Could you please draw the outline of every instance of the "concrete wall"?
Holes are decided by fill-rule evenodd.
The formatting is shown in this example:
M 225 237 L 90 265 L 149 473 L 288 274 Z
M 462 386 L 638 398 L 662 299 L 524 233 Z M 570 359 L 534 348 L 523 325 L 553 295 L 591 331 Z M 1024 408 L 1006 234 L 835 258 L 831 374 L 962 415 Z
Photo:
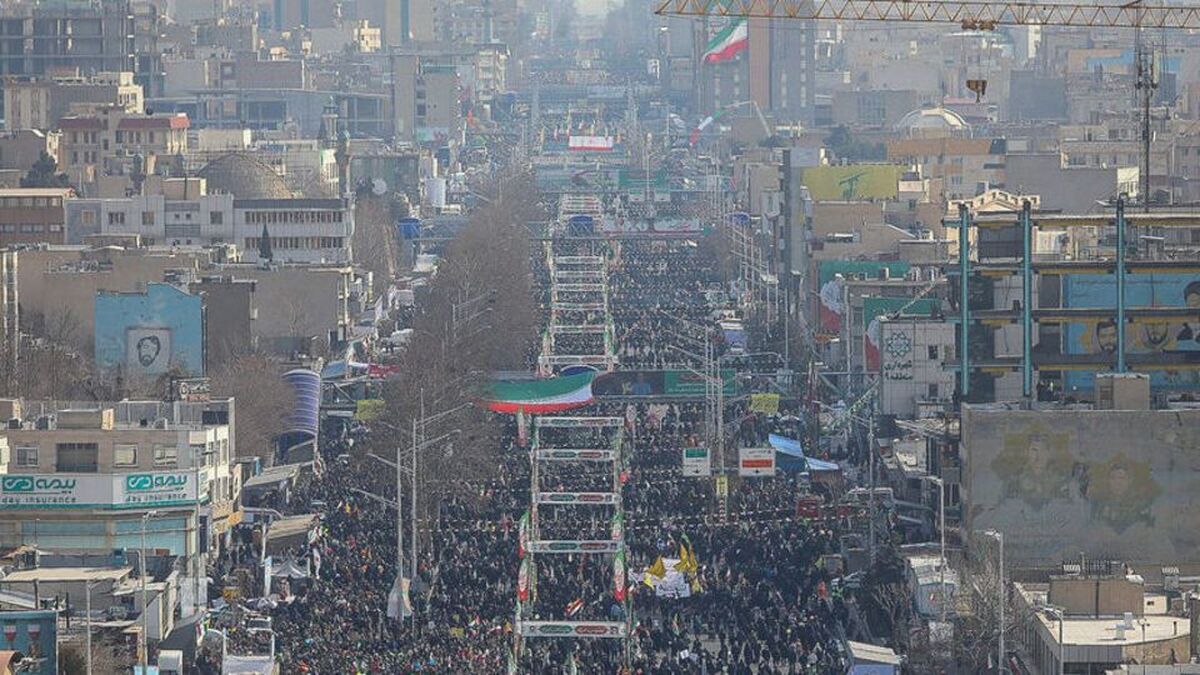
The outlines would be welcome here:
M 1106 208 L 1097 204 L 1097 200 L 1106 200 L 1115 195 L 1118 188 L 1118 168 L 1064 167 L 1060 155 L 1056 153 L 1008 154 L 1006 161 L 1006 189 L 1013 192 L 1034 192 L 1042 195 L 1042 208 L 1048 210 L 1060 210 L 1070 213 L 1090 213 Z
M 315 338 L 326 339 L 330 331 L 338 330 L 340 324 L 349 323 L 348 290 L 350 268 L 332 267 L 282 267 L 266 270 L 253 266 L 229 266 L 223 268 L 223 273 L 238 279 L 251 279 L 255 281 L 255 303 L 258 309 L 257 317 L 253 322 L 253 333 L 259 348 L 269 351 L 292 338 Z
M 40 315 L 52 337 L 68 342 L 84 353 L 91 353 L 94 345 L 95 296 L 98 291 L 125 292 L 144 292 L 148 283 L 162 281 L 167 270 L 178 269 L 196 269 L 200 260 L 209 257 L 205 252 L 189 252 L 155 255 L 142 251 L 111 249 L 92 251 L 78 248 L 19 251 L 19 283 L 22 311 L 29 315 Z M 98 264 L 84 269 L 77 266 L 83 260 L 94 261 Z
M 967 531 L 994 529 L 1005 533 L 1006 554 L 1018 567 L 1052 567 L 1085 553 L 1088 557 L 1122 560 L 1132 564 L 1183 565 L 1200 561 L 1200 453 L 1200 411 L 1014 411 L 964 407 L 962 425 L 963 499 Z

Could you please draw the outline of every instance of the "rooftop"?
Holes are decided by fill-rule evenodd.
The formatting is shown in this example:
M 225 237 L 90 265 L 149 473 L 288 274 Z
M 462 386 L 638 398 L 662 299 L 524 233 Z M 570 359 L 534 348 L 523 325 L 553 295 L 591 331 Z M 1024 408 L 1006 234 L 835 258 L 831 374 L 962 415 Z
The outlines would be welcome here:
M 10 583 L 52 582 L 120 581 L 133 573 L 133 567 L 106 568 L 86 567 L 60 567 L 58 568 L 39 568 L 12 572 L 2 579 Z

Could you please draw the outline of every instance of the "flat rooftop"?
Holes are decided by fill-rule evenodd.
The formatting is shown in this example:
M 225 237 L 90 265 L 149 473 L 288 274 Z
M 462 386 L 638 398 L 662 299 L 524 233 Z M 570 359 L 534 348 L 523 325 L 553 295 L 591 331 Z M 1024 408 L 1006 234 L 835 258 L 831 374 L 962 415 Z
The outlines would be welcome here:
M 133 567 L 104 568 L 90 567 L 56 567 L 54 568 L 41 568 L 17 571 L 11 573 L 4 577 L 0 582 L 18 583 L 47 582 L 58 582 L 119 581 L 133 573 Z

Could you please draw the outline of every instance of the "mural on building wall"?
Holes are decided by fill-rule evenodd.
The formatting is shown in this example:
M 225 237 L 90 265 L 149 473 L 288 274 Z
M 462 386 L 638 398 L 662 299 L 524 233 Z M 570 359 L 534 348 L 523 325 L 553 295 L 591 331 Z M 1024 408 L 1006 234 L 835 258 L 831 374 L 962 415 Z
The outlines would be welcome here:
M 881 372 L 883 379 L 891 381 L 909 381 L 914 379 L 914 359 L 915 326 L 909 322 L 883 324 L 881 331 Z
M 1126 282 L 1127 307 L 1193 307 L 1200 314 L 1200 277 L 1186 274 L 1139 274 L 1128 276 Z M 1129 324 L 1126 335 L 1129 353 L 1200 352 L 1200 321 L 1179 320 L 1167 321 L 1140 320 Z M 1070 308 L 1112 308 L 1116 307 L 1116 283 L 1114 275 L 1068 275 L 1063 278 L 1063 306 Z M 1066 324 L 1064 332 L 1064 354 L 1114 354 L 1117 347 L 1117 324 L 1112 318 Z M 1157 389 L 1200 389 L 1200 371 L 1151 371 L 1151 387 Z M 1087 391 L 1094 387 L 1094 371 L 1073 371 L 1065 374 L 1065 383 L 1068 389 Z
M 170 329 L 137 327 L 127 329 L 126 342 L 127 353 L 125 361 L 126 371 L 131 375 L 159 375 L 167 372 L 170 364 L 171 346 L 171 334 Z
M 152 379 L 171 372 L 184 376 L 200 376 L 204 374 L 204 327 L 202 299 L 168 284 L 149 284 L 145 293 L 97 293 L 95 304 L 95 352 L 97 365 L 103 370 L 119 370 L 129 379 Z
M 970 529 L 996 529 L 1005 533 L 1007 546 L 1017 562 L 1051 566 L 1083 553 L 1129 561 L 1178 564 L 1197 559 L 1199 513 L 1196 509 L 1200 457 L 1193 450 L 1200 445 L 1200 412 L 1158 413 L 1123 411 L 1040 413 L 970 410 L 965 419 L 966 456 L 965 489 L 966 512 Z

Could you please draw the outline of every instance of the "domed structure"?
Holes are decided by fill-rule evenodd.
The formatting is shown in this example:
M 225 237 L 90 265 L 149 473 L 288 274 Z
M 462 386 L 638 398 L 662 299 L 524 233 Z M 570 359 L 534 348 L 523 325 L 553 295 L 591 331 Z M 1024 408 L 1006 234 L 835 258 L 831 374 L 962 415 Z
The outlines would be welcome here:
M 909 136 L 928 137 L 960 136 L 969 132 L 970 126 L 960 114 L 943 107 L 935 107 L 915 110 L 908 113 L 897 122 L 896 131 L 906 132 Z
M 196 174 L 207 181 L 207 189 L 210 194 L 223 193 L 231 194 L 237 199 L 285 199 L 293 197 L 293 193 L 283 178 L 269 165 L 249 153 L 231 153 L 219 157 L 211 161 Z

